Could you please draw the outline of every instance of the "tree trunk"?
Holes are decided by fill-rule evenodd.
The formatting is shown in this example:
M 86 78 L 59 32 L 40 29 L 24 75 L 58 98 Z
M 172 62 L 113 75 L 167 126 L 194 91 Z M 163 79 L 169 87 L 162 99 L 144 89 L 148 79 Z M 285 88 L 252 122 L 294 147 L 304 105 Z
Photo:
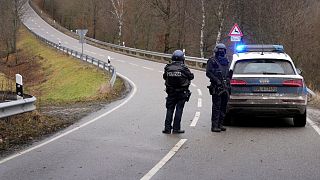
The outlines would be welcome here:
M 201 0 L 202 17 L 202 20 L 200 34 L 200 57 L 203 58 L 204 58 L 204 51 L 203 53 L 204 49 L 204 31 L 206 18 L 205 9 L 204 4 L 205 6 L 204 0 Z
M 96 35 L 97 23 L 97 7 L 98 9 L 96 2 L 92 2 L 94 3 L 93 6 L 94 6 L 93 9 L 93 39 L 96 39 Z
M 170 33 L 171 29 L 170 16 L 171 12 L 170 11 L 171 5 L 171 1 L 169 0 L 167 0 L 166 16 L 166 21 L 165 19 L 166 27 L 165 37 L 164 41 L 165 45 L 164 49 L 164 53 L 168 53 L 170 49 Z
M 118 30 L 119 28 L 118 37 L 118 45 L 121 45 L 122 35 L 122 25 L 123 25 L 122 21 L 119 21 Z
M 216 44 L 218 44 L 221 40 L 221 34 L 224 22 L 223 12 L 221 11 L 223 11 L 222 4 L 223 6 L 223 1 L 220 1 L 218 11 L 218 21 L 220 22 L 219 25 L 217 36 L 216 40 Z

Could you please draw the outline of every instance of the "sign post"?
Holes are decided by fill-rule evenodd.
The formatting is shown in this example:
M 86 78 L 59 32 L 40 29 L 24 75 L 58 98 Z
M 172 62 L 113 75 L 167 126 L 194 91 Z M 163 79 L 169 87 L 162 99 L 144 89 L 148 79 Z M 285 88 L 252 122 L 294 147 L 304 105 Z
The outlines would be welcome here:
M 76 32 L 79 36 L 79 43 L 83 44 L 82 45 L 82 51 L 81 58 L 83 55 L 83 45 L 85 42 L 85 36 L 88 31 L 88 29 L 77 29 Z

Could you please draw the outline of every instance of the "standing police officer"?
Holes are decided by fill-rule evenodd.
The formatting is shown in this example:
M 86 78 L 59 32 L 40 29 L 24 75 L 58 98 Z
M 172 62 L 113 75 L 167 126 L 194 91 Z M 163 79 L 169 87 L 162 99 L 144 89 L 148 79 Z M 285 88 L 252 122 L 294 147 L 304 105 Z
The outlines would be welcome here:
M 194 79 L 194 75 L 190 71 L 184 63 L 185 58 L 184 57 L 184 53 L 180 50 L 175 50 L 172 56 L 172 63 L 167 65 L 164 69 L 163 79 L 165 80 L 166 90 L 168 95 L 166 99 L 166 107 L 167 109 L 165 123 L 165 127 L 162 132 L 166 134 L 170 134 L 172 129 L 172 134 L 184 133 L 184 130 L 181 130 L 181 126 L 180 124 L 184 106 L 185 102 L 189 100 L 191 93 L 188 89 L 192 79 Z M 175 110 L 174 122 L 172 127 L 173 116 Z
M 211 119 L 212 123 L 211 130 L 213 132 L 218 132 L 227 130 L 223 125 L 223 123 L 226 113 L 227 104 L 229 99 L 230 89 L 230 80 L 232 75 L 229 71 L 229 61 L 226 56 L 226 45 L 220 43 L 215 46 L 214 50 L 214 55 L 208 59 L 206 71 L 206 75 L 210 80 L 211 84 L 208 86 L 210 94 L 212 95 L 212 114 Z

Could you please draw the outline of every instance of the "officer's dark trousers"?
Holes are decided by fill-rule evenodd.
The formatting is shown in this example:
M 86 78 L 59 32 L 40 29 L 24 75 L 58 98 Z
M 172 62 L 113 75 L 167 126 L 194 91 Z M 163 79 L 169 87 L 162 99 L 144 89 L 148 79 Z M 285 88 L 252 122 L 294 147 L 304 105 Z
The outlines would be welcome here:
M 227 106 L 228 99 L 228 95 L 225 93 L 224 93 L 220 95 L 214 94 L 212 96 L 212 114 L 211 119 L 212 123 L 212 127 L 218 127 L 222 125 L 225 117 Z
M 167 110 L 165 122 L 165 128 L 166 130 L 170 130 L 173 128 L 175 130 L 180 130 L 181 126 L 180 124 L 182 116 L 183 110 L 185 103 L 185 98 L 180 94 L 169 94 L 167 98 L 166 99 L 166 106 Z M 173 123 L 173 127 L 172 127 L 172 123 L 174 111 L 175 111 L 174 121 Z

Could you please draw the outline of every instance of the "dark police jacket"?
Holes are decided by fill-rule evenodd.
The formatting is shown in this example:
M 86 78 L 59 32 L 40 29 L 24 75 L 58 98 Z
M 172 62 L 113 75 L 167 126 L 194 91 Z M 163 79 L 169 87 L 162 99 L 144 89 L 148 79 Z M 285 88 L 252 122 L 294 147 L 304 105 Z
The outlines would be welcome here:
M 185 64 L 182 64 L 184 63 L 179 61 L 175 61 L 170 64 L 167 64 L 164 69 L 163 79 L 165 80 L 167 94 L 169 90 L 170 91 L 174 90 L 177 91 L 182 91 L 188 89 L 192 79 L 194 79 L 194 76 Z
M 212 87 L 216 87 L 224 85 L 222 84 L 225 83 L 227 84 L 224 84 L 230 87 L 230 80 L 232 76 L 232 72 L 229 72 L 229 64 L 230 64 L 227 58 L 224 59 L 224 63 L 219 63 L 219 60 L 215 57 L 210 57 L 207 62 L 206 75 L 210 80 L 211 84 Z M 225 82 L 223 82 L 224 80 Z

